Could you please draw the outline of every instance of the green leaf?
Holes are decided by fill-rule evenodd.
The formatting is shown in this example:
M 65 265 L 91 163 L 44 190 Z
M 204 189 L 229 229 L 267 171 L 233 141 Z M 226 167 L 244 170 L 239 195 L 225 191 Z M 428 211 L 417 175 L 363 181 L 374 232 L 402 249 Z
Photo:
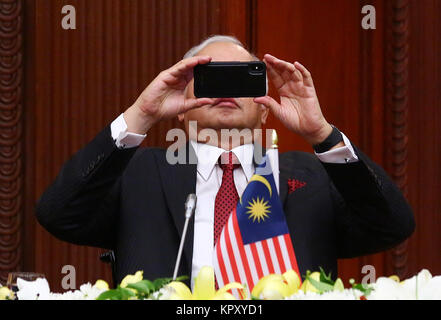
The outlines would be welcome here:
M 326 274 L 322 267 L 319 267 L 320 271 L 320 282 L 326 283 L 332 285 L 334 285 L 335 282 L 332 280 L 331 275 L 331 271 L 327 276 Z
M 352 284 L 353 289 L 356 289 L 362 292 L 363 292 L 364 295 L 367 296 L 373 291 L 373 287 L 372 287 L 367 284 L 354 284 L 356 283 Z
M 333 289 L 333 285 L 330 285 L 330 284 L 317 281 L 310 277 L 308 277 L 307 280 L 321 293 L 334 290 Z
M 127 288 L 135 289 L 139 294 L 147 295 L 154 291 L 155 291 L 155 287 L 153 283 L 151 281 L 147 280 L 142 280 L 138 282 L 130 284 L 127 285 Z
M 119 285 L 116 289 L 112 289 L 104 292 L 98 296 L 97 300 L 128 300 L 128 298 L 136 296 L 134 292 L 128 289 L 122 288 Z
M 158 291 L 159 290 L 164 286 L 172 281 L 172 278 L 158 278 L 153 281 L 154 289 L 154 291 Z
M 128 284 L 126 288 L 121 288 L 119 285 L 116 289 L 112 289 L 104 292 L 96 299 L 98 300 L 127 300 L 132 297 L 145 298 L 149 297 L 153 293 L 159 290 L 174 279 L 170 278 L 160 278 L 153 281 L 147 280 L 145 279 L 135 283 Z M 176 281 L 181 281 L 185 280 L 189 278 L 188 276 L 181 276 L 176 279 Z M 133 291 L 135 289 L 136 293 Z
M 135 297 L 136 295 L 133 291 L 128 289 L 119 287 L 119 288 L 121 292 L 121 300 L 127 300 L 132 297 Z
M 173 281 L 173 278 L 159 278 L 153 281 L 154 288 L 154 291 L 158 291 L 159 290 L 166 285 Z M 185 275 L 183 276 L 177 277 L 175 281 L 181 281 L 185 280 L 189 278 L 189 277 Z
M 121 298 L 121 293 L 119 289 L 111 289 L 100 294 L 97 298 L 97 300 L 120 300 Z
M 177 277 L 175 281 L 179 281 L 181 282 L 190 278 L 186 275 L 182 275 L 182 276 Z

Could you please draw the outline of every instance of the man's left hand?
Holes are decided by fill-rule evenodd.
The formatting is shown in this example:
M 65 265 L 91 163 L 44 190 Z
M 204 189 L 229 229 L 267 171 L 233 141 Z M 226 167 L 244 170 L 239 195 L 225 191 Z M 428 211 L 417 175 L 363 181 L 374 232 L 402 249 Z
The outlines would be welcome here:
M 321 143 L 329 136 L 332 131 L 331 125 L 327 122 L 323 116 L 310 72 L 302 65 L 298 62 L 292 64 L 270 55 L 266 54 L 263 59 L 267 66 L 267 70 L 269 78 L 272 82 L 277 90 L 280 97 L 280 103 L 269 96 L 254 98 L 255 102 L 264 105 L 269 108 L 276 117 L 289 129 L 305 138 L 312 146 Z

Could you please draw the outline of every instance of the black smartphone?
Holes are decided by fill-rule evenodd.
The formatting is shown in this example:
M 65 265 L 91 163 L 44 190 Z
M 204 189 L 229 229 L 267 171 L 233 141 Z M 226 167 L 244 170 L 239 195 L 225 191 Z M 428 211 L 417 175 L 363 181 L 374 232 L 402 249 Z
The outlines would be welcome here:
M 249 97 L 257 97 L 267 95 L 266 64 L 260 61 L 251 61 L 249 62 L 212 62 L 202 65 L 197 65 L 194 69 L 194 95 L 198 98 L 206 97 L 211 98 L 226 98 Z

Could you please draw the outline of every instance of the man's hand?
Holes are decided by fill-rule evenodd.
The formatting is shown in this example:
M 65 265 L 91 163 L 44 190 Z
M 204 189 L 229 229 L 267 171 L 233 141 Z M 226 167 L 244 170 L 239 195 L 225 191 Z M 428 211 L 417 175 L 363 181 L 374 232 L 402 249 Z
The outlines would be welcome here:
M 332 127 L 325 119 L 322 113 L 312 79 L 310 72 L 304 66 L 297 62 L 293 64 L 287 62 L 266 54 L 263 59 L 267 66 L 268 75 L 277 90 L 280 97 L 280 103 L 268 96 L 255 98 L 254 101 L 264 105 L 269 108 L 273 113 L 287 128 L 303 137 L 312 145 L 318 144 L 322 142 L 329 136 L 332 131 Z
M 186 98 L 184 91 L 187 85 L 193 79 L 193 68 L 199 64 L 205 64 L 211 61 L 211 58 L 207 56 L 195 56 L 181 61 L 170 68 L 160 73 L 141 94 L 133 105 L 124 112 L 124 118 L 128 127 L 128 131 L 133 133 L 144 134 L 156 123 L 161 120 L 173 118 L 182 113 L 194 108 L 213 103 L 213 99 L 205 98 L 195 99 L 197 98 Z

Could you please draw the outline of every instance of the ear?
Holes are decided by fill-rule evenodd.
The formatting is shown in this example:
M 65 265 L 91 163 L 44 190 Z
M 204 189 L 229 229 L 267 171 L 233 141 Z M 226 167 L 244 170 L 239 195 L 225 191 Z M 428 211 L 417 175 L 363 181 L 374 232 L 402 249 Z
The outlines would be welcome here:
M 260 105 L 261 109 L 262 107 L 261 118 L 261 122 L 262 124 L 266 124 L 266 122 L 269 112 L 269 108 L 265 107 L 264 105 Z

